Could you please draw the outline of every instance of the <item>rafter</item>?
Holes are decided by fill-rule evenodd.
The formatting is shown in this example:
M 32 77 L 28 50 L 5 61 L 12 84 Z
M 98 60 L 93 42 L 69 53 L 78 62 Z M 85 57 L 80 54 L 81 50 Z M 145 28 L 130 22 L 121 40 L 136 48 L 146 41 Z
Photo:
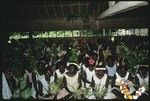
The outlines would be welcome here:
M 63 16 L 64 19 L 65 17 L 64 12 L 62 4 L 61 3 L 61 8 Z
M 25 3 L 25 6 L 28 10 L 30 15 L 27 16 L 31 16 L 33 17 L 33 14 L 30 7 L 29 6 L 27 2 L 23 2 Z M 30 18 L 31 18 L 32 17 L 30 17 Z
M 79 6 L 78 4 L 79 8 L 79 14 L 81 14 L 81 12 L 80 1 L 79 2 Z
M 71 12 L 73 16 L 73 12 L 72 1 L 70 1 L 71 8 Z
M 35 7 L 37 11 L 39 16 L 41 17 L 41 14 L 38 8 L 38 6 L 35 6 Z
M 87 11 L 89 7 L 88 8 L 89 4 L 87 0 L 86 3 L 86 5 Z
M 51 2 L 54 12 L 56 18 L 57 18 L 56 11 L 52 0 Z
M 46 13 L 48 17 L 49 19 L 50 17 L 48 10 L 46 6 L 44 6 L 44 7 L 46 11 Z M 45 4 L 47 3 L 45 2 L 44 2 Z

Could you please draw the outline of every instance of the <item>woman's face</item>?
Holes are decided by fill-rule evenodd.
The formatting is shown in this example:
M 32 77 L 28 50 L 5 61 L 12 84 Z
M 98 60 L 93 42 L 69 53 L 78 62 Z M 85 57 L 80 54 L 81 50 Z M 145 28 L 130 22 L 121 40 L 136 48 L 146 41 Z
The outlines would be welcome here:
M 95 73 L 97 77 L 101 79 L 104 75 L 104 71 L 100 70 L 95 70 Z
M 75 71 L 75 68 L 72 66 L 69 67 L 69 72 L 72 73 L 76 72 Z
M 89 70 L 92 71 L 94 70 L 93 66 L 89 66 Z

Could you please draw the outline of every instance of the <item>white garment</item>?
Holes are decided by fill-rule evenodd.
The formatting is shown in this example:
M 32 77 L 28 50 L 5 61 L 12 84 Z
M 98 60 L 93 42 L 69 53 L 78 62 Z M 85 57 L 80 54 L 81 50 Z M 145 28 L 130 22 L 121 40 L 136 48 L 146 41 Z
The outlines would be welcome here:
M 129 76 L 129 72 L 128 71 L 124 77 L 121 77 L 116 71 L 115 75 L 116 75 L 115 85 L 118 85 L 117 80 L 122 80 L 120 79 L 128 80 Z M 133 93 L 135 90 L 136 89 L 132 86 L 131 85 L 129 89 L 130 93 Z
M 106 95 L 105 94 L 104 99 L 115 99 L 116 97 L 112 92 L 113 89 L 109 83 L 108 88 Z
M 86 68 L 84 64 L 82 66 L 83 70 L 84 72 Z
M 5 76 L 3 72 L 2 75 L 2 98 L 5 99 L 11 99 L 12 94 L 11 93 L 10 89 Z
M 115 85 L 119 85 L 117 83 L 117 79 L 122 80 L 120 79 L 128 80 L 129 74 L 129 73 L 128 71 L 124 77 L 121 77 L 116 71 L 115 75 L 116 75 Z
M 95 83 L 95 85 L 100 85 L 100 88 L 105 87 L 107 79 L 107 74 L 103 74 L 105 75 L 100 79 L 95 75 L 97 74 L 93 75 L 93 79 Z
M 92 71 L 89 70 L 89 68 L 86 68 L 85 71 L 87 78 L 86 77 L 87 81 L 92 82 L 92 77 L 95 73 L 94 70 Z
M 142 85 L 142 83 L 145 83 L 147 86 L 149 82 L 149 74 L 146 78 L 142 78 L 139 73 L 135 75 L 138 77 L 140 85 Z
M 63 78 L 65 73 L 65 71 L 62 75 L 59 70 L 59 69 L 54 72 L 56 73 L 58 78 Z
M 49 86 L 48 82 L 45 80 L 45 75 L 40 75 L 37 71 L 36 76 L 36 81 L 40 81 L 42 83 L 43 87 L 43 93 L 44 95 L 48 94 Z M 32 84 L 32 97 L 35 98 L 36 98 L 36 93 L 35 89 L 33 85 L 33 82 Z M 50 79 L 50 84 L 54 82 L 54 76 L 51 76 Z
M 79 85 L 78 81 L 79 75 L 78 71 L 75 76 L 71 77 L 66 74 L 64 75 L 66 78 L 67 86 L 69 90 L 73 92 L 78 89 Z
M 116 65 L 115 63 L 113 66 L 114 67 L 110 67 L 106 65 L 106 67 L 108 71 L 108 76 L 114 77 L 113 76 L 115 75 L 117 66 Z

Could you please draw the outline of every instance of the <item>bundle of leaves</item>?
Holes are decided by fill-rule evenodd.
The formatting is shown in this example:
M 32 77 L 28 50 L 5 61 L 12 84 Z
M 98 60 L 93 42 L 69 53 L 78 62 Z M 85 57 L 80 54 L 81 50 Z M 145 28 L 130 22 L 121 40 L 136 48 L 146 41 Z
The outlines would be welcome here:
M 89 87 L 85 88 L 84 88 L 83 92 L 83 96 L 86 97 L 87 96 L 91 96 L 92 94 L 91 88 Z
M 50 84 L 49 86 L 50 92 L 49 90 L 50 94 L 55 95 L 56 94 L 62 89 L 63 85 L 63 78 L 58 78 L 58 80 L 57 81 Z
M 100 87 L 100 85 L 95 85 L 94 89 L 93 90 L 94 96 L 95 94 L 96 99 L 101 99 L 105 96 L 107 92 L 107 88 L 104 87 L 106 86 Z
M 104 56 L 105 60 L 108 56 L 112 55 L 111 51 L 107 49 L 108 50 L 103 50 L 102 52 Z
M 144 90 L 149 91 L 149 87 L 148 83 L 145 83 L 145 82 L 141 85 L 146 89 Z
M 127 47 L 122 41 L 121 44 L 117 47 L 119 56 L 121 57 L 125 57 L 128 61 L 129 70 L 133 72 L 134 75 L 136 73 L 133 67 L 134 67 L 139 64 L 141 64 L 147 62 L 148 62 L 148 50 L 142 50 L 136 49 L 136 50 L 132 48 Z
M 74 46 L 71 50 L 71 52 L 69 60 L 72 61 L 77 61 L 78 59 L 78 54 L 77 53 L 78 51 Z
M 69 98 L 80 99 L 82 99 L 83 98 L 81 94 L 85 93 L 84 92 L 84 90 L 82 89 L 78 89 L 76 90 L 75 90 Z

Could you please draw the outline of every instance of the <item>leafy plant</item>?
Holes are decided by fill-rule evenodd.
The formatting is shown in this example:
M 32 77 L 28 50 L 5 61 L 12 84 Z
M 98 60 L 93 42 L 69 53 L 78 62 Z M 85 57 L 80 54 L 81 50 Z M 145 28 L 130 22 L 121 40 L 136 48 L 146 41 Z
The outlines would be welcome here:
M 81 93 L 82 95 L 83 93 L 83 89 L 79 89 L 77 90 L 74 92 L 73 92 L 72 96 L 69 97 L 72 98 L 72 97 L 76 99 L 82 99 Z
M 117 47 L 119 56 L 122 57 L 124 57 L 128 60 L 129 70 L 133 72 L 134 75 L 135 72 L 133 71 L 135 71 L 133 67 L 137 65 L 145 62 L 148 61 L 148 50 L 140 50 L 127 47 L 122 41 L 121 44 Z
M 58 80 L 57 81 L 50 84 L 49 86 L 50 90 L 50 94 L 55 95 L 56 94 L 62 89 L 63 85 L 63 78 L 58 78 Z
M 97 99 L 101 99 L 105 96 L 107 92 L 107 88 L 104 87 L 106 86 L 100 87 L 100 85 L 95 85 L 95 87 L 93 91 L 94 94 Z

